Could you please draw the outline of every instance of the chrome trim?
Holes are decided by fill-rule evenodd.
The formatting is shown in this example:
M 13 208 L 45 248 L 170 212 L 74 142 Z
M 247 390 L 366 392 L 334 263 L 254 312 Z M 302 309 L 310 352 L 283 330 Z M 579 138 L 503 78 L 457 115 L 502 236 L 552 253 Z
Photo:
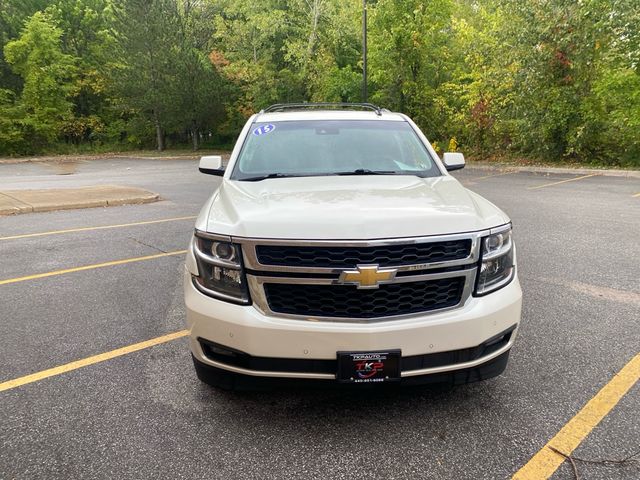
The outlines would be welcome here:
M 336 374 L 318 373 L 292 372 L 264 371 L 251 370 L 226 364 L 210 359 L 203 355 L 206 360 L 207 364 L 217 368 L 229 371 L 234 373 L 258 377 L 290 378 L 305 379 L 331 380 L 335 380 Z
M 336 380 L 336 374 L 320 373 L 290 372 L 266 371 L 260 371 L 247 369 L 226 364 L 209 359 L 203 352 L 203 357 L 206 363 L 217 368 L 240 374 L 258 377 L 287 378 L 330 380 Z M 512 348 L 515 341 L 514 334 L 508 343 L 496 351 L 475 360 L 461 363 L 415 370 L 401 371 L 401 378 L 418 376 L 450 372 L 463 369 L 473 368 L 492 360 L 505 353 Z
M 195 231 L 195 235 L 204 238 L 212 240 L 214 240 L 226 242 L 232 242 L 232 238 L 230 236 L 211 233 L 196 229 L 194 229 Z
M 510 222 L 506 224 L 501 226 L 490 229 L 490 234 L 495 234 L 504 232 L 512 229 L 512 223 Z
M 287 277 L 275 276 L 277 277 L 261 276 L 248 274 L 247 277 L 254 279 L 260 284 L 269 283 L 301 284 L 318 285 L 339 285 L 343 284 L 339 279 L 327 278 L 307 278 Z M 408 283 L 429 280 L 436 280 L 445 278 L 460 277 L 468 277 L 476 272 L 475 266 L 472 268 L 445 272 L 407 276 L 397 277 L 392 281 L 384 283 Z
M 468 238 L 479 236 L 485 236 L 490 234 L 491 229 L 486 229 L 479 231 L 465 232 L 454 234 L 449 234 L 413 237 L 404 237 L 386 238 L 362 240 L 352 240 L 294 239 L 283 238 L 281 239 L 267 238 L 231 237 L 233 242 L 242 244 L 249 243 L 253 243 L 263 245 L 282 245 L 289 246 L 293 245 L 306 246 L 339 246 L 354 247 L 405 244 L 424 243 L 434 241 L 452 240 Z
M 407 265 L 392 265 L 386 266 L 401 271 L 409 271 L 433 269 L 469 264 L 478 261 L 480 254 L 481 238 L 490 234 L 490 230 L 482 230 L 484 231 L 447 235 L 368 240 L 306 240 L 284 239 L 252 239 L 241 237 L 232 237 L 232 242 L 241 244 L 245 267 L 250 270 L 288 272 L 323 273 L 339 274 L 346 268 L 320 267 L 307 267 L 264 265 L 258 261 L 256 250 L 257 245 L 313 246 L 365 247 L 395 245 L 407 245 L 465 239 L 470 239 L 472 242 L 469 256 L 463 259 Z
M 461 369 L 473 368 L 494 359 L 503 354 L 511 348 L 515 341 L 513 333 L 507 344 L 499 349 L 485 356 L 472 361 L 465 362 L 457 364 L 406 371 L 401 372 L 401 378 L 440 373 L 444 373 Z
M 372 323 L 419 317 L 454 309 L 465 305 L 471 296 L 475 283 L 477 269 L 475 264 L 472 268 L 454 271 L 420 275 L 396 277 L 391 283 L 407 283 L 428 280 L 457 277 L 465 277 L 465 282 L 460 302 L 454 306 L 409 314 L 364 318 L 338 317 L 312 316 L 289 314 L 271 311 L 264 290 L 264 283 L 270 283 L 321 285 L 332 285 L 339 284 L 339 279 L 325 278 L 303 278 L 259 276 L 247 274 L 247 282 L 254 307 L 264 315 L 276 317 L 300 320 L 351 323 Z

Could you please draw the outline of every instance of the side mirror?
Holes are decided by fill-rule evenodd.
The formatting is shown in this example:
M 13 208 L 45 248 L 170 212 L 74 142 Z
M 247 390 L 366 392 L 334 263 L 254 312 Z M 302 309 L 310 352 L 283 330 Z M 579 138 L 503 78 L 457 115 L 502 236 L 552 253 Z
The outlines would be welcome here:
M 464 168 L 465 164 L 465 160 L 463 154 L 459 152 L 446 152 L 443 156 L 443 162 L 445 166 L 447 171 L 451 171 L 460 169 Z
M 224 174 L 224 168 L 222 168 L 222 157 L 218 155 L 213 155 L 209 156 L 201 156 L 199 163 L 199 172 L 212 175 L 223 176 Z

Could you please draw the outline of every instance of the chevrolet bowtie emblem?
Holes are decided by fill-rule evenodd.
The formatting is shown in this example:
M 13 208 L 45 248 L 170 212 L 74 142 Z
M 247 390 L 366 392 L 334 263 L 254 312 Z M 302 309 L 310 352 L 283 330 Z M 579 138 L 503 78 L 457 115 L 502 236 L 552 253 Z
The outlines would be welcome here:
M 356 270 L 346 270 L 341 273 L 338 282 L 344 284 L 356 284 L 358 289 L 371 289 L 378 288 L 381 283 L 390 283 L 394 279 L 398 269 L 380 269 L 379 266 L 374 264 L 375 265 L 358 265 Z

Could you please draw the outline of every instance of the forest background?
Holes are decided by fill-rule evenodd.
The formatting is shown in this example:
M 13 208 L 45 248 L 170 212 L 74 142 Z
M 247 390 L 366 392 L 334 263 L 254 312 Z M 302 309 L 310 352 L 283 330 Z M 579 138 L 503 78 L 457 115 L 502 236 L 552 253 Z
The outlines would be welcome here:
M 362 100 L 362 0 L 2 0 L 0 7 L 0 155 L 112 151 L 151 148 L 229 148 L 248 116 L 271 104 L 287 102 L 357 102 Z M 640 10 L 635 0 L 368 0 L 368 100 L 389 109 L 409 114 L 423 130 L 439 152 L 459 150 L 473 158 L 640 168 Z

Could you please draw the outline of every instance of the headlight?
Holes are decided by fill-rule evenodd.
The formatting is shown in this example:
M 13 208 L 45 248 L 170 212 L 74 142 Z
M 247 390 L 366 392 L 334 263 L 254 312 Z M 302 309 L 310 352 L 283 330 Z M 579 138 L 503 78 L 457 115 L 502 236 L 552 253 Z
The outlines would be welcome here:
M 197 262 L 199 275 L 193 277 L 194 285 L 202 292 L 210 296 L 235 303 L 248 304 L 249 298 L 246 280 L 241 261 L 241 249 L 239 245 L 217 239 L 204 233 L 196 231 L 192 242 L 193 252 Z
M 513 278 L 515 274 L 514 255 L 514 247 L 511 234 L 511 227 L 498 233 L 495 233 L 482 239 L 482 246 L 480 268 L 476 289 L 476 295 L 483 295 L 496 290 L 508 284 Z

